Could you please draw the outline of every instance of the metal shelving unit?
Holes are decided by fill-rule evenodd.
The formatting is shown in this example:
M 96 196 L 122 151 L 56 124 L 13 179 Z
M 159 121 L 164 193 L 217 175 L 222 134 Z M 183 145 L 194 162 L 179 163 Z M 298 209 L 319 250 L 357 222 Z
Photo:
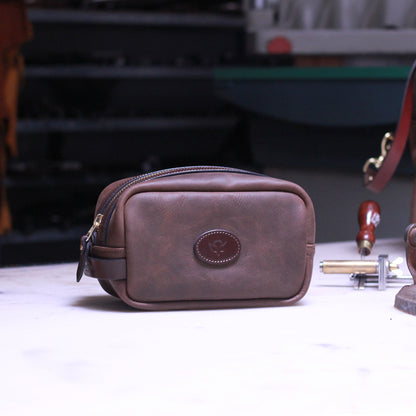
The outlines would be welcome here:
M 134 11 L 60 10 L 30 9 L 29 17 L 34 27 L 34 39 L 22 49 L 26 60 L 26 81 L 20 97 L 18 129 L 20 158 L 11 162 L 7 181 L 9 198 L 14 219 L 15 233 L 0 238 L 0 264 L 51 261 L 77 259 L 79 230 L 88 227 L 97 197 L 102 188 L 111 181 L 152 169 L 180 164 L 220 162 L 220 158 L 230 156 L 228 143 L 233 140 L 240 121 L 239 113 L 216 96 L 214 84 L 214 67 L 239 58 L 244 52 L 244 23 L 242 18 L 219 15 L 187 13 L 145 13 Z M 32 255 L 24 259 L 12 253 L 24 246 Z M 45 246 L 55 246 L 45 257 Z
M 53 65 L 51 66 L 32 66 L 27 68 L 26 75 L 31 79 L 60 79 L 64 78 L 79 79 L 148 79 L 152 80 L 165 79 L 174 79 L 178 80 L 185 79 L 198 79 L 211 81 L 213 78 L 213 73 L 212 69 L 206 68 L 179 68 L 164 66 L 160 67 L 156 66 L 125 66 L 119 67 L 115 65 L 108 67 L 95 65 Z
M 205 27 L 217 29 L 221 28 L 240 29 L 244 23 L 244 18 L 224 16 L 217 14 L 206 14 L 186 13 L 186 14 L 162 12 L 157 13 L 134 11 L 122 11 L 110 12 L 94 10 L 85 10 L 33 9 L 29 11 L 29 19 L 35 24 L 61 24 L 114 25 L 119 26 L 121 25 L 175 27 L 183 28 L 196 27 L 200 28 Z
M 197 130 L 202 129 L 231 129 L 237 122 L 237 118 L 230 116 L 221 116 L 217 117 L 173 117 L 169 118 L 165 117 L 129 118 L 106 118 L 94 120 L 84 119 L 46 119 L 42 120 L 32 119 L 26 119 L 19 122 L 18 128 L 18 132 L 22 134 L 39 133 L 53 133 L 100 132 L 104 130 L 113 132 L 151 130 L 155 131 L 193 129 Z

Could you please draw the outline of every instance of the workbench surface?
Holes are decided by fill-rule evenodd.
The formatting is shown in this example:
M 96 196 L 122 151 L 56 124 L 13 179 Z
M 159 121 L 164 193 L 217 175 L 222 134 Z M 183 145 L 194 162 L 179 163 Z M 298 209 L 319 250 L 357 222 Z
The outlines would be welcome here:
M 398 311 L 393 306 L 398 287 L 390 287 L 385 292 L 370 287 L 362 291 L 353 290 L 348 276 L 321 275 L 318 261 L 326 259 L 359 259 L 353 242 L 318 244 L 311 287 L 305 298 L 293 307 L 227 310 L 160 312 L 142 312 L 134 310 L 104 292 L 95 280 L 85 277 L 79 284 L 75 283 L 75 264 L 68 264 L 0 269 L 0 348 L 2 360 L 0 370 L 0 407 L 2 415 L 168 415 L 300 415 L 414 415 L 416 411 L 415 391 L 416 375 L 416 317 Z M 377 242 L 372 258 L 387 253 L 391 259 L 404 254 L 404 242 L 388 238 Z

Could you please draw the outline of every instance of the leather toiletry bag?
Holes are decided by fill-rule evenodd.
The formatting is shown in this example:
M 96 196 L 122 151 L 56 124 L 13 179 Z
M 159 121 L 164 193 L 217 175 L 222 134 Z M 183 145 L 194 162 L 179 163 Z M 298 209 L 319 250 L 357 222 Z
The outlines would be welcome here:
M 114 182 L 104 189 L 98 199 L 93 226 L 81 240 L 81 252 L 77 275 L 78 282 L 84 274 L 98 279 L 103 289 L 134 308 L 148 310 L 197 309 L 278 306 L 293 304 L 305 295 L 310 283 L 315 245 L 315 221 L 313 205 L 307 193 L 296 184 L 256 173 L 231 168 L 210 166 L 192 166 L 158 171 Z

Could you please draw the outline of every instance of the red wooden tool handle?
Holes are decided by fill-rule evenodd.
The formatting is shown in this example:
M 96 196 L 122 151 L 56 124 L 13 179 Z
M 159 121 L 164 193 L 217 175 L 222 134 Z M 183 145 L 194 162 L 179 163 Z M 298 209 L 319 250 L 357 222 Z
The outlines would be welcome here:
M 368 256 L 371 252 L 372 248 L 375 243 L 376 239 L 375 234 L 375 230 L 378 225 L 380 221 L 380 216 L 381 212 L 379 204 L 377 202 L 370 200 L 365 201 L 360 205 L 358 213 L 358 219 L 360 230 L 356 238 L 357 245 L 359 253 L 364 256 Z

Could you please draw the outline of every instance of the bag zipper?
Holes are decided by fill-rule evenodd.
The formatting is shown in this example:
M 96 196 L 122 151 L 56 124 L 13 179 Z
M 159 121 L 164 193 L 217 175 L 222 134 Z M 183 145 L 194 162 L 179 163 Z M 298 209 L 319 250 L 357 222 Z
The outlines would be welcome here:
M 215 166 L 192 166 L 190 167 L 172 168 L 153 172 L 136 176 L 128 180 L 114 191 L 112 195 L 108 197 L 100 207 L 98 213 L 95 217 L 93 223 L 84 240 L 84 244 L 88 243 L 96 232 L 97 233 L 103 223 L 107 226 L 108 224 L 117 202 L 123 192 L 135 184 L 158 178 L 186 173 L 209 172 L 221 172 L 240 173 L 256 175 L 261 175 L 261 174 L 234 168 Z M 102 220 L 106 217 L 104 221 Z
M 97 214 L 94 220 L 93 224 L 89 230 L 86 235 L 85 242 L 87 243 L 91 238 L 93 234 L 100 226 L 102 221 L 103 215 L 103 214 L 99 213 L 101 214 Z

